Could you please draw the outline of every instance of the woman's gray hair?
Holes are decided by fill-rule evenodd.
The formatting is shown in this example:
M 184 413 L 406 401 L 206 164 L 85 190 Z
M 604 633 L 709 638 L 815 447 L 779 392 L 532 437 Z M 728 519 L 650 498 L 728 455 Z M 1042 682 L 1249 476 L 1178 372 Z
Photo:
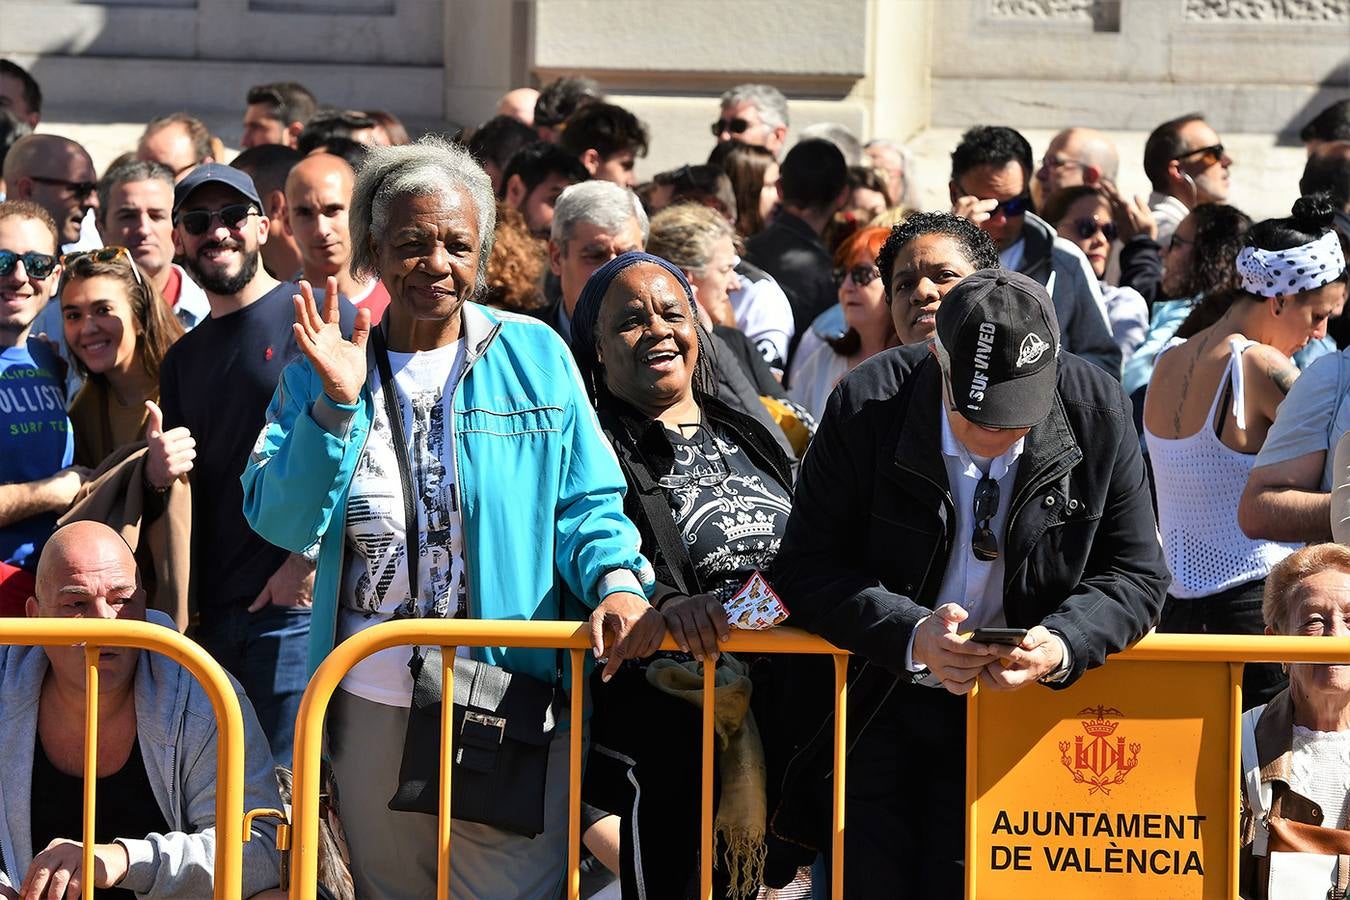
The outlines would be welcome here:
M 637 221 L 645 244 L 649 235 L 649 220 L 641 202 L 633 191 L 608 181 L 592 180 L 568 186 L 560 195 L 555 205 L 550 238 L 562 247 L 570 240 L 577 224 L 582 222 L 594 225 L 610 233 L 622 231 L 632 219 Z
M 412 143 L 400 146 L 371 147 L 357 175 L 351 202 L 350 227 L 353 250 L 351 266 L 353 274 L 359 276 L 379 275 L 371 242 L 382 240 L 392 205 L 407 197 L 446 196 L 456 189 L 464 190 L 474 204 L 479 235 L 479 253 L 475 279 L 476 290 L 486 289 L 486 274 L 495 234 L 495 200 L 489 177 L 466 150 L 436 135 L 427 135 Z

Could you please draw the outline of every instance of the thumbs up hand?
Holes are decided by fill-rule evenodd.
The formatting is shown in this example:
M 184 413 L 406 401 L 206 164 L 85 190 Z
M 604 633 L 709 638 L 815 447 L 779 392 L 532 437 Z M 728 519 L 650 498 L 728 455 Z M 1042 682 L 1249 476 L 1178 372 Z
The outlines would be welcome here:
M 194 438 L 186 427 L 178 427 L 165 432 L 162 412 L 155 402 L 146 400 L 148 423 L 146 433 L 148 447 L 146 470 L 146 477 L 151 486 L 159 490 L 167 490 L 176 478 L 186 482 L 188 474 L 193 469 L 193 460 L 196 455 Z

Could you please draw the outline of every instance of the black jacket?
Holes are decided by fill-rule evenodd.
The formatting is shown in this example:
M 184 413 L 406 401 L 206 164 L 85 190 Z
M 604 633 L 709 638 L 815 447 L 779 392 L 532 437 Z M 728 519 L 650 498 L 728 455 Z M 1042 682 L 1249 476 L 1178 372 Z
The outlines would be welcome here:
M 1051 288 L 1051 295 L 1060 330 L 1063 348 L 1095 364 L 1119 380 L 1122 368 L 1121 350 L 1115 342 L 1100 305 L 1092 293 L 1091 274 L 1085 267 L 1087 262 L 1076 252 L 1071 254 L 1055 246 L 1057 234 L 1046 222 L 1031 214 L 1027 214 L 1022 232 L 1024 251 L 1018 271 Z M 1052 274 L 1056 277 L 1053 286 L 1048 285 Z
M 914 626 L 934 608 L 951 551 L 967 552 L 968 536 L 954 534 L 955 511 L 941 452 L 941 373 L 924 344 L 888 350 L 871 358 L 847 375 L 831 398 L 815 438 L 803 460 L 790 520 L 773 571 L 773 581 L 792 614 L 791 622 L 853 652 L 849 723 L 864 724 L 898 679 L 912 680 L 903 660 Z M 1060 356 L 1056 401 L 1047 420 L 1029 430 L 1019 462 L 1006 534 L 998 536 L 1005 555 L 1004 612 L 1010 627 L 1042 625 L 1065 638 L 1073 665 L 1061 688 L 1143 635 L 1157 619 L 1170 579 L 1162 553 L 1129 404 L 1119 383 L 1092 365 L 1067 353 Z M 809 734 L 787 777 L 788 781 L 814 773 L 819 786 L 830 756 L 831 728 L 823 726 Z M 812 844 L 798 821 L 784 808 L 774 820 L 778 834 Z M 829 678 L 811 688 L 816 703 L 833 704 Z
M 1122 245 L 1120 256 L 1121 275 L 1119 281 L 1121 286 L 1134 288 L 1150 305 L 1163 298 L 1161 293 L 1162 271 L 1162 249 L 1157 241 L 1145 234 L 1141 234 L 1133 237 Z
M 763 231 L 748 240 L 746 247 L 746 258 L 773 277 L 779 284 L 788 298 L 793 314 L 795 332 L 790 345 L 790 352 L 818 315 L 838 301 L 832 270 L 832 259 L 821 238 L 803 219 L 781 210 L 772 223 Z
M 640 531 L 642 553 L 654 566 L 657 587 L 651 602 L 659 607 L 666 598 L 676 593 L 691 594 L 702 593 L 702 585 L 677 534 L 667 495 L 655 480 L 670 470 L 675 451 L 661 423 L 642 414 L 628 404 L 605 392 L 599 400 L 597 413 L 602 429 L 615 451 L 629 487 L 624 498 L 624 512 Z M 725 429 L 760 470 L 770 475 L 789 492 L 792 487 L 790 461 L 773 435 L 759 422 L 715 398 L 705 397 L 700 402 L 706 421 Z

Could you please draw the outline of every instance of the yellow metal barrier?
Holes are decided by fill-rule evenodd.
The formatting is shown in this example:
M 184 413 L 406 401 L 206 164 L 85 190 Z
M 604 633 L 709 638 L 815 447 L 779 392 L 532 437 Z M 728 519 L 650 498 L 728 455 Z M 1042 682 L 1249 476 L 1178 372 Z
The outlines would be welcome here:
M 244 741 L 242 716 L 234 690 L 222 668 L 198 645 L 170 628 L 144 622 L 42 618 L 16 619 L 0 618 L 0 644 L 31 646 L 84 646 L 86 663 L 86 702 L 83 829 L 83 898 L 93 900 L 95 796 L 97 766 L 99 654 L 102 647 L 124 647 L 148 650 L 172 658 L 195 676 L 212 703 L 218 727 L 216 805 L 215 900 L 239 900 L 241 889 L 243 836 L 243 767 Z
M 591 644 L 585 623 L 410 619 L 382 624 L 361 631 L 336 647 L 315 672 L 300 703 L 294 749 L 291 900 L 315 900 L 319 825 L 319 771 L 324 716 L 333 693 L 347 672 L 359 661 L 380 650 L 406 645 L 438 645 L 443 648 L 503 646 L 571 651 L 570 719 L 569 840 L 567 879 L 569 900 L 579 898 L 581 745 L 584 658 Z M 842 898 L 847 654 L 822 639 L 791 628 L 752 632 L 734 631 L 723 649 L 728 652 L 830 654 L 834 656 L 835 703 L 832 896 Z M 705 665 L 702 742 L 701 831 L 701 897 L 712 898 L 713 822 L 713 704 L 708 697 L 714 686 L 715 667 Z M 448 897 L 451 844 L 451 769 L 453 734 L 451 704 L 443 704 L 438 844 L 438 896 Z M 453 652 L 443 652 L 443 695 L 453 695 Z M 662 649 L 678 649 L 669 637 Z
M 975 691 L 968 705 L 967 757 L 966 896 L 983 900 L 1037 896 L 1086 896 L 1200 898 L 1237 897 L 1240 844 L 1236 815 L 1240 807 L 1242 668 L 1246 662 L 1350 663 L 1350 638 L 1152 634 L 1062 691 L 1031 687 L 1011 692 Z M 1168 822 L 1185 823 L 1168 834 Z

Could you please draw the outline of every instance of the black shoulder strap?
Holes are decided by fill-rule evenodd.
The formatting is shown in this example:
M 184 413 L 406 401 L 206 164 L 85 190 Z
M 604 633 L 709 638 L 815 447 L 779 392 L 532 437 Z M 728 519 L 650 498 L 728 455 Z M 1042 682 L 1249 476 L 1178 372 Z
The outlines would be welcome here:
M 398 401 L 382 327 L 371 329 L 371 337 L 380 377 L 382 394 L 391 433 L 394 453 L 398 466 L 404 504 L 405 520 L 406 562 L 413 618 L 421 615 L 421 604 L 419 580 L 420 530 L 403 422 L 403 415 Z

